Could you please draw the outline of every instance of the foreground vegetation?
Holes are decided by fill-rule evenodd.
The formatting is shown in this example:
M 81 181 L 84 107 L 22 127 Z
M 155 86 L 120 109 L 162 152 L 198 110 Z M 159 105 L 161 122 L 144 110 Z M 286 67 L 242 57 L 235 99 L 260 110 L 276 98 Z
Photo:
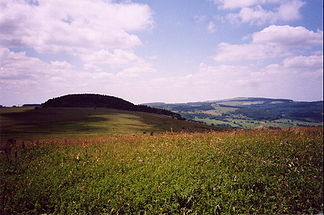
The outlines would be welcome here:
M 286 213 L 290 214 L 301 213 L 313 214 L 323 210 L 323 128 L 295 128 L 287 130 L 234 131 L 203 133 L 174 133 L 154 135 L 113 135 L 108 136 L 96 135 L 77 137 L 58 136 L 29 141 L 18 140 L 15 152 L 7 161 L 5 154 L 0 154 L 0 214 L 102 214 L 213 214 L 279 214 Z

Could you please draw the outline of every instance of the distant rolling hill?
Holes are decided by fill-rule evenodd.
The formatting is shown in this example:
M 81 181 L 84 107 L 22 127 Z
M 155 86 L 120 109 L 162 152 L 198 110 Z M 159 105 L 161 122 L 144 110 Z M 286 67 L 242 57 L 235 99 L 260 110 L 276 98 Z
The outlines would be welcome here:
M 42 107 L 34 107 L 30 106 L 11 108 L 0 108 L 0 137 L 2 142 L 10 138 L 20 139 L 32 139 L 37 138 L 75 135 L 79 136 L 90 135 L 117 135 L 121 134 L 132 135 L 152 135 L 163 132 L 201 132 L 215 130 L 225 130 L 220 127 L 212 126 L 197 122 L 184 120 L 180 115 L 173 112 L 141 105 L 135 105 L 120 98 L 97 95 L 82 94 L 80 95 L 71 95 L 50 100 L 42 104 Z
M 323 101 L 309 102 L 299 102 L 288 99 L 281 99 L 241 97 L 243 98 L 238 98 L 223 100 L 200 102 L 180 103 L 176 104 L 156 103 L 150 103 L 144 104 L 153 107 L 166 109 L 180 114 L 185 118 L 203 122 L 214 125 L 235 128 L 276 128 L 300 126 L 318 126 L 323 124 Z
M 98 107 L 111 108 L 115 109 L 133 111 L 153 113 L 171 116 L 177 119 L 183 119 L 179 114 L 166 110 L 147 106 L 145 105 L 136 105 L 130 102 L 117 97 L 105 95 L 93 94 L 71 94 L 56 98 L 50 99 L 41 105 L 41 106 L 45 108 L 50 107 L 90 107 L 96 108 Z

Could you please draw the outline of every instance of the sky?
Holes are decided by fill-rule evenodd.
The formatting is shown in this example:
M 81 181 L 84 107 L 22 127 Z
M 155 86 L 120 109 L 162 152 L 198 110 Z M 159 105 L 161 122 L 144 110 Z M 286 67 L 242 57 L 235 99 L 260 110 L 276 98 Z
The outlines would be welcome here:
M 51 98 L 73 93 L 93 93 L 116 96 L 135 103 L 160 102 L 171 103 L 216 100 L 237 97 L 257 97 L 286 98 L 301 101 L 323 100 L 323 0 L 125 0 L 0 0 L 0 104 L 8 106 L 30 103 L 42 103 Z

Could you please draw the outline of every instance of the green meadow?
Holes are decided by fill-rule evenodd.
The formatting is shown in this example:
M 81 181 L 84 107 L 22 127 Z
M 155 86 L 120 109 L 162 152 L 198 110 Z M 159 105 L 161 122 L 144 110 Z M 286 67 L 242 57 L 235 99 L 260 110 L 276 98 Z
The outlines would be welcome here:
M 101 109 L 92 110 L 86 109 L 81 111 L 56 109 L 48 110 L 33 109 L 20 112 L 7 110 L 3 111 L 1 117 L 3 139 L 17 135 L 17 144 L 8 158 L 4 153 L 0 153 L 0 214 L 316 214 L 323 210 L 323 131 L 322 127 L 312 128 L 296 128 L 281 130 L 242 130 L 210 131 L 209 127 L 202 127 L 195 132 L 185 131 L 195 128 L 195 124 L 178 120 L 176 123 L 167 117 L 164 124 L 152 115 L 117 111 L 113 112 Z M 179 132 L 169 131 L 171 125 Z M 151 136 L 150 131 L 156 131 Z
M 124 134 L 129 134 L 136 135 L 146 133 L 177 132 L 181 131 L 185 132 L 219 130 L 225 130 L 223 129 L 195 122 L 182 120 L 176 120 L 169 116 L 142 112 L 135 112 L 112 109 L 104 108 L 44 108 L 24 107 L 18 108 L 0 108 L 0 125 L 2 142 L 9 138 L 22 139 L 30 139 L 46 137 L 61 136 L 99 135 Z

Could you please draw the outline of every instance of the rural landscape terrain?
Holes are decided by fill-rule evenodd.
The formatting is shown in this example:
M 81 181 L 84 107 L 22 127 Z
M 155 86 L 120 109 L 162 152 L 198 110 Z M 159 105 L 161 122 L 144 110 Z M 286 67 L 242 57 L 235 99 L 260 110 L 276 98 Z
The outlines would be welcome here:
M 321 126 L 323 122 L 323 101 L 307 102 L 299 102 L 287 99 L 254 98 L 250 98 L 237 98 L 225 100 L 200 102 L 180 103 L 175 104 L 157 103 L 151 103 L 145 104 L 153 107 L 165 109 L 181 114 L 184 118 L 224 127 L 235 128 L 282 128 L 304 126 Z
M 273 215 L 324 215 L 323 70 L 323 0 L 83 0 L 0 0 L 0 215 L 234 215 L 238 214 Z
M 197 104 L 193 103 L 181 105 L 181 112 L 176 105 L 159 105 L 178 113 L 142 105 L 136 105 L 115 97 L 90 94 L 64 96 L 48 100 L 40 106 L 8 107 L 0 109 L 1 146 L 0 163 L 0 214 L 316 214 L 323 211 L 323 130 L 320 119 L 318 114 L 319 106 L 323 103 L 303 104 L 302 112 L 293 101 L 270 101 L 266 104 L 256 101 L 227 101 L 210 104 L 211 107 L 220 107 L 224 108 L 211 110 L 206 103 Z M 258 103 L 264 109 L 274 104 L 283 104 L 282 110 L 289 106 L 290 112 L 286 112 L 286 120 L 297 121 L 310 124 L 288 124 L 281 129 L 268 127 L 257 129 L 234 129 L 227 126 L 217 126 L 214 122 L 207 124 L 187 119 L 203 119 L 207 116 L 234 117 L 223 113 L 234 113 L 242 117 L 236 121 L 246 119 L 243 111 L 249 114 L 245 107 L 258 109 Z M 251 117 L 256 124 L 280 119 Z M 297 111 L 309 114 L 301 118 L 293 114 Z M 274 117 L 270 114 L 265 117 Z

